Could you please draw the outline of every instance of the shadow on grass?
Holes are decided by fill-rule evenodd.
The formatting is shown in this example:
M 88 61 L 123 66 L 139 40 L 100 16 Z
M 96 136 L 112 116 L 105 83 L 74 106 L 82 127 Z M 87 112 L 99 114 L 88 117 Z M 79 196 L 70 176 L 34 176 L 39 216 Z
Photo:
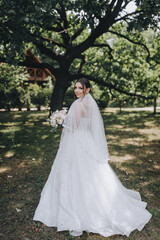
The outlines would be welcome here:
M 57 233 L 55 228 L 49 228 L 40 223 L 32 221 L 33 215 L 38 203 L 41 191 L 48 176 L 59 145 L 60 137 L 61 132 L 59 130 L 53 133 L 50 132 L 51 128 L 47 122 L 48 112 L 18 112 L 10 113 L 0 113 L 1 125 L 0 139 L 1 155 L 0 160 L 1 194 L 0 203 L 2 207 L 0 214 L 2 230 L 1 235 L 3 239 L 37 240 L 50 239 L 57 240 L 82 239 L 90 240 L 107 239 L 96 234 L 88 234 L 84 233 L 80 238 L 71 237 L 67 231 Z M 141 240 L 159 239 L 159 226 L 160 220 L 158 207 L 159 189 L 158 179 L 159 175 L 159 167 L 158 167 L 160 156 L 159 150 L 160 136 L 160 123 L 159 116 L 144 112 L 123 112 L 122 114 L 112 113 L 103 113 L 104 122 L 111 158 L 111 165 L 114 170 L 122 182 L 126 187 L 140 191 L 143 200 L 148 202 L 149 209 L 153 215 L 153 217 L 148 225 L 142 232 L 134 231 L 129 238 L 121 236 L 115 236 L 107 238 L 120 240 L 124 239 Z
M 13 163 L 14 166 L 20 161 L 24 160 L 28 162 L 33 160 L 34 162 L 38 159 L 44 160 L 47 156 L 52 159 L 57 149 L 59 143 L 60 137 L 60 131 L 52 133 L 50 131 L 51 129 L 47 121 L 47 117 L 48 113 L 30 113 L 23 112 L 25 113 L 3 113 L 4 115 L 1 122 L 2 122 L 0 135 L 1 139 L 1 150 L 3 161 L 3 163 L 10 167 Z M 15 158 L 20 160 L 15 162 L 14 160 Z

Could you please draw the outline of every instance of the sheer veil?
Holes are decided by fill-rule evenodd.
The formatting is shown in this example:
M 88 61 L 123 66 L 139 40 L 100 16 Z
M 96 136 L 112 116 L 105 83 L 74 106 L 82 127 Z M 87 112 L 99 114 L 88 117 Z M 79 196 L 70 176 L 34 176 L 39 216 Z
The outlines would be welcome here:
M 97 159 L 97 161 L 105 162 L 109 160 L 109 156 L 107 143 L 105 135 L 103 120 L 96 102 L 93 98 L 89 92 L 88 94 L 87 94 L 83 97 L 74 101 L 70 108 L 66 118 L 63 124 L 64 129 L 61 138 L 62 143 L 65 137 L 65 141 L 70 141 L 69 139 L 67 140 L 67 135 L 71 136 L 71 132 L 72 134 L 72 138 L 76 137 L 77 138 L 81 141 L 81 145 L 87 148 L 88 147 L 83 145 L 85 145 L 85 134 L 89 134 L 92 142 L 92 147 L 96 148 L 94 151 L 95 156 L 93 157 Z M 93 152 L 93 151 L 93 148 L 89 150 Z M 96 153 L 95 155 L 95 150 L 96 150 L 97 155 Z

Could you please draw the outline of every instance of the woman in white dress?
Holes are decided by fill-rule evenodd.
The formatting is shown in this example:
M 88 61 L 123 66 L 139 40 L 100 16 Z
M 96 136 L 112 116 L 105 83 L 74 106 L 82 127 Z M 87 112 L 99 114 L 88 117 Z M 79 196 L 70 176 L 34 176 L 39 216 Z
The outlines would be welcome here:
M 90 84 L 87 79 L 83 78 L 75 83 L 74 92 L 78 99 L 74 101 L 69 110 L 66 118 L 63 124 L 63 129 L 59 148 L 47 181 L 42 191 L 40 200 L 34 216 L 34 221 L 40 221 L 50 227 L 57 227 L 57 231 L 62 231 L 69 230 L 71 235 L 76 236 L 80 236 L 85 231 L 99 234 L 105 237 L 117 234 L 129 236 L 132 231 L 136 229 L 140 231 L 151 218 L 151 214 L 145 209 L 148 203 L 141 201 L 141 197 L 138 192 L 125 188 L 115 174 L 108 162 L 109 156 L 107 144 L 104 131 L 103 121 L 97 105 L 90 93 Z

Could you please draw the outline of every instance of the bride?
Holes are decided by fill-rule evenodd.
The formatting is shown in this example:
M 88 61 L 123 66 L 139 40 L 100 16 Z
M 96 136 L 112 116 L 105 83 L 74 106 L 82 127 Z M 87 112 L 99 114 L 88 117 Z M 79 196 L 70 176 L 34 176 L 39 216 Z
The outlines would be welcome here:
M 97 105 L 90 93 L 90 84 L 87 79 L 81 78 L 75 83 L 74 92 L 78 99 L 74 101 L 70 108 L 66 118 L 63 124 L 63 129 L 59 148 L 47 181 L 42 191 L 40 201 L 34 216 L 34 221 L 40 221 L 50 227 L 57 227 L 57 231 L 69 230 L 71 235 L 76 236 L 80 236 L 85 231 L 99 234 L 105 237 L 117 234 L 129 236 L 132 231 L 136 229 L 141 231 L 145 225 L 151 219 L 151 214 L 145 208 L 148 203 L 141 201 L 141 197 L 139 193 L 124 187 L 112 169 L 108 162 L 109 156 L 104 130 L 103 121 Z

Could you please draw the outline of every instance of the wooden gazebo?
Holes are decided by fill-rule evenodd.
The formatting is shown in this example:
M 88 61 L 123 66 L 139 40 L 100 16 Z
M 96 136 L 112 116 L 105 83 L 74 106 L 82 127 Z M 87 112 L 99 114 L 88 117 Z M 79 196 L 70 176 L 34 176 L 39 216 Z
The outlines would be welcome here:
M 28 83 L 37 83 L 38 85 L 42 85 L 46 82 L 46 78 L 49 76 L 51 76 L 52 79 L 55 80 L 55 77 L 54 76 L 47 68 L 43 69 L 38 68 L 26 67 L 26 71 L 29 75 L 28 79 Z M 40 59 L 36 56 L 35 56 L 31 50 L 27 50 L 25 54 L 26 56 L 26 62 L 33 63 L 31 62 L 36 63 L 42 63 Z

